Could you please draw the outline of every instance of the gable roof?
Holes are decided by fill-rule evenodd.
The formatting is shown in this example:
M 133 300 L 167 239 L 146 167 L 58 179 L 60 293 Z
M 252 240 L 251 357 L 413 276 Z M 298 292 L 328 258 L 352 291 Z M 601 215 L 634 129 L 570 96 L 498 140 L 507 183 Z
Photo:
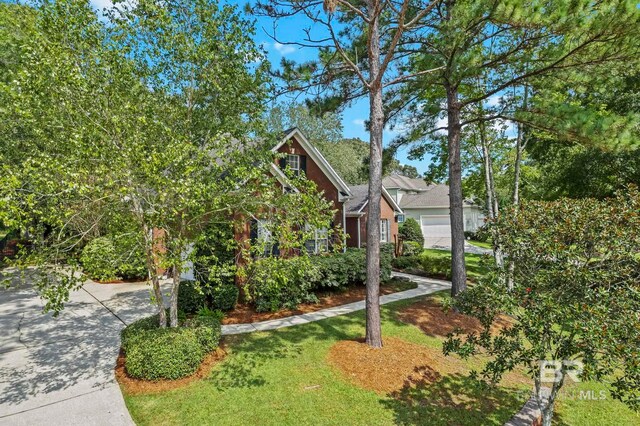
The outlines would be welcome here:
M 449 207 L 449 186 L 444 184 L 433 184 L 428 186 L 426 190 L 413 194 L 404 194 L 400 201 L 400 206 L 403 208 L 418 208 L 441 207 Z M 466 198 L 463 202 L 464 205 L 471 206 L 476 205 Z
M 368 203 L 368 184 L 359 185 L 351 186 L 350 189 L 353 197 L 346 201 L 344 205 L 346 215 L 360 215 L 364 213 L 364 209 Z M 395 212 L 402 214 L 402 210 L 383 186 L 382 191 L 382 195 L 387 202 L 391 205 Z
M 271 151 L 276 152 L 293 137 L 297 140 L 308 155 L 323 172 L 336 188 L 339 192 L 341 199 L 348 199 L 352 195 L 349 187 L 342 179 L 323 156 L 306 138 L 298 128 L 294 127 L 283 132 L 282 139 Z
M 391 174 L 383 179 L 383 187 L 390 189 L 399 189 L 415 191 L 426 191 L 429 186 L 423 179 L 417 178 L 411 178 L 404 176 L 396 174 Z

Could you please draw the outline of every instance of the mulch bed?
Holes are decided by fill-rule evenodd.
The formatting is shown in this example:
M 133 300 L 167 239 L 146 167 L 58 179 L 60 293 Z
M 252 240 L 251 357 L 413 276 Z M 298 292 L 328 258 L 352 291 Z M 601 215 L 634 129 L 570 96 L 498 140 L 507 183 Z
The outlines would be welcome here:
M 383 347 L 379 349 L 374 349 L 365 344 L 363 340 L 349 340 L 337 342 L 330 350 L 327 357 L 327 361 L 341 372 L 352 383 L 363 388 L 385 394 L 392 393 L 410 385 L 436 383 L 443 375 L 467 371 L 460 360 L 452 357 L 445 357 L 440 350 L 427 347 L 391 337 L 383 338 Z
M 212 369 L 216 365 L 228 354 L 223 345 L 219 348 L 207 355 L 196 372 L 192 375 L 181 379 L 173 380 L 165 380 L 151 381 L 136 379 L 129 376 L 126 371 L 125 366 L 125 356 L 124 351 L 120 350 L 115 369 L 115 377 L 121 387 L 123 387 L 128 395 L 150 394 L 163 392 L 184 387 L 195 381 L 209 377 Z
M 312 304 L 303 304 L 294 310 L 282 310 L 275 312 L 256 312 L 253 306 L 249 305 L 238 305 L 234 310 L 226 312 L 223 320 L 223 324 L 239 324 L 256 322 L 283 318 L 312 312 L 327 308 L 338 306 L 364 300 L 366 296 L 366 288 L 363 286 L 350 288 L 345 291 L 321 293 L 317 294 L 319 302 Z M 415 288 L 416 285 L 404 288 L 399 288 L 397 281 L 380 285 L 380 295 L 384 295 L 406 290 L 408 288 Z
M 418 326 L 426 335 L 440 337 L 445 337 L 457 329 L 461 329 L 464 333 L 479 333 L 483 330 L 481 324 L 478 319 L 452 311 L 444 312 L 441 305 L 432 299 L 428 298 L 410 305 L 397 313 L 397 317 L 400 321 Z M 493 334 L 498 334 L 501 329 L 510 327 L 513 323 L 512 319 L 506 316 L 499 316 L 492 326 L 491 330 Z

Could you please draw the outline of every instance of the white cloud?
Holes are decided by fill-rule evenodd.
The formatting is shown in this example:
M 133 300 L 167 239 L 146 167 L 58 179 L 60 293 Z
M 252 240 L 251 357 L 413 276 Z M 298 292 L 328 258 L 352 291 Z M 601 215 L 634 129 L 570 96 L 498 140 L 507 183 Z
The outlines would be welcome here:
M 278 51 L 282 56 L 292 53 L 296 50 L 294 46 L 282 44 L 278 42 L 274 42 L 273 46 L 277 52 Z
M 113 2 L 109 0 L 91 0 L 91 5 L 96 9 L 100 11 L 101 11 L 106 8 L 110 8 L 113 6 Z
M 363 128 L 365 124 L 365 120 L 363 119 L 355 119 L 351 122 L 354 124 L 359 126 L 363 126 Z
M 496 106 L 499 105 L 502 99 L 502 96 L 498 95 L 494 95 L 485 100 L 486 105 L 490 107 Z

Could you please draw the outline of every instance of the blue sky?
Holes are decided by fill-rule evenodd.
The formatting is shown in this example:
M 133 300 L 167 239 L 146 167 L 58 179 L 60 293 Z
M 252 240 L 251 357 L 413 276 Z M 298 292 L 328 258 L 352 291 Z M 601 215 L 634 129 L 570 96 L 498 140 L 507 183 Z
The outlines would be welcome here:
M 270 18 L 257 18 L 257 27 L 256 42 L 264 46 L 272 66 L 278 66 L 282 58 L 297 61 L 303 61 L 315 59 L 317 51 L 312 48 L 303 48 L 279 43 L 270 38 L 267 32 L 273 32 L 273 22 Z M 348 138 L 355 137 L 368 141 L 370 136 L 365 130 L 364 122 L 368 117 L 368 99 L 360 99 L 344 111 L 342 119 L 344 136 Z M 279 23 L 275 33 L 280 41 L 300 41 L 304 37 L 303 28 L 308 27 L 310 22 L 303 16 L 290 18 Z M 407 159 L 407 154 L 404 150 L 397 153 L 397 158 L 401 163 L 415 166 L 421 174 L 428 169 L 429 159 L 415 161 Z M 100 10 L 111 5 L 111 0 L 91 0 L 92 5 Z M 241 11 L 248 0 L 225 0 L 226 3 L 238 5 Z M 384 142 L 386 146 L 396 134 L 392 131 L 386 130 L 384 134 Z

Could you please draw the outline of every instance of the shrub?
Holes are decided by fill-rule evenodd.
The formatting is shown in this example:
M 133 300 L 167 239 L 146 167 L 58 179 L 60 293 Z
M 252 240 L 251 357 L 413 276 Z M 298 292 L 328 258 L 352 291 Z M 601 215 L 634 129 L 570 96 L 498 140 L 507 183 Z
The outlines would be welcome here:
M 342 288 L 353 285 L 361 285 L 365 283 L 367 275 L 366 268 L 366 249 L 349 248 L 344 252 L 338 252 L 320 256 L 311 256 L 310 261 L 315 267 L 308 278 L 311 282 L 314 289 L 319 289 Z M 380 275 L 382 280 L 388 280 L 391 275 L 391 262 L 393 258 L 393 244 L 384 244 L 381 246 L 380 265 Z
M 237 303 L 239 295 L 239 291 L 238 287 L 234 284 L 224 284 L 213 288 L 210 290 L 211 302 L 211 306 L 215 309 L 226 311 L 234 309 Z
M 308 270 L 312 267 L 308 257 L 300 256 L 286 259 L 274 257 L 269 257 L 257 260 L 249 266 L 248 279 L 244 287 L 247 298 L 255 304 L 256 311 L 260 312 L 271 311 L 276 311 L 283 308 L 294 309 L 302 302 L 312 302 L 318 299 L 310 292 L 312 284 L 308 277 Z
M 419 268 L 421 265 L 421 258 L 418 256 L 402 256 L 393 259 L 392 264 L 395 268 L 402 270 Z
M 200 309 L 206 305 L 206 295 L 198 282 L 190 280 L 183 280 L 180 284 L 178 292 L 178 309 L 187 314 L 196 314 Z
M 470 240 L 472 240 L 480 242 L 487 242 L 489 239 L 489 234 L 485 229 L 481 228 L 476 231 L 465 231 L 464 233 L 465 239 Z
M 402 241 L 412 241 L 418 243 L 422 248 L 424 245 L 424 238 L 421 227 L 417 220 L 411 218 L 407 218 L 404 222 L 400 224 L 398 233 Z
M 116 250 L 111 240 L 106 237 L 101 237 L 91 240 L 84 248 L 81 255 L 81 261 L 84 270 L 87 275 L 94 280 L 103 281 L 115 280 L 117 278 L 118 270 L 116 262 L 117 258 Z
M 421 266 L 423 271 L 428 275 L 442 277 L 446 279 L 451 279 L 451 256 L 438 257 L 426 255 L 422 255 L 421 258 Z
M 131 377 L 148 380 L 171 379 L 178 379 L 193 374 L 198 368 L 206 355 L 218 346 L 221 334 L 219 316 L 198 316 L 181 322 L 181 327 L 175 328 L 159 328 L 157 315 L 137 321 L 126 328 L 121 332 L 122 346 L 126 354 L 125 367 L 127 372 Z
M 414 241 L 406 241 L 404 242 L 403 243 L 403 248 L 402 255 L 405 256 L 416 256 L 420 254 L 423 250 L 423 246 L 418 243 Z

